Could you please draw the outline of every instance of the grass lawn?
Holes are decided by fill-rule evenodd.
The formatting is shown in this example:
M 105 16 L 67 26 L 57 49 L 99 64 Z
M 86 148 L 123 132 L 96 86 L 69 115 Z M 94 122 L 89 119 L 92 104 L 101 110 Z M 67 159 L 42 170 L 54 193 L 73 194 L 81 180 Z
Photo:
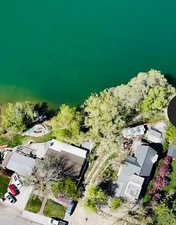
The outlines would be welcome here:
M 6 176 L 0 176 L 0 198 L 2 198 L 7 191 L 8 185 L 10 181 L 10 178 Z
M 41 197 L 40 199 L 37 195 L 32 195 L 28 201 L 27 205 L 25 209 L 25 210 L 30 211 L 34 213 L 38 213 L 41 207 L 42 203 Z
M 44 211 L 44 215 L 50 217 L 55 217 L 64 218 L 65 212 L 65 207 L 51 200 L 48 200 L 45 206 Z

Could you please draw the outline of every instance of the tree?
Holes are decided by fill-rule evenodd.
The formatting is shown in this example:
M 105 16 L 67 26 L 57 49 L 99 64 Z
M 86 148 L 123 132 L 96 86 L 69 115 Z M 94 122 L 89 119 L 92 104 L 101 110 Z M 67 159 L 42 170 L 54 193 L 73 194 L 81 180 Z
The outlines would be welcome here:
M 87 189 L 85 195 L 85 207 L 86 207 L 91 210 L 96 212 L 97 211 L 101 208 L 100 207 L 106 204 L 107 204 L 107 200 L 108 200 L 107 196 L 99 187 L 92 185 L 90 185 Z
M 154 224 L 159 225 L 172 225 L 176 224 L 176 215 L 163 203 L 158 205 L 154 208 L 155 213 L 154 222 Z
M 172 98 L 175 93 L 175 88 L 174 88 L 169 85 L 167 86 L 156 86 L 150 89 L 147 96 L 142 102 L 140 107 L 142 112 L 145 113 L 153 114 L 158 112 L 162 112 L 169 103 L 170 99 Z
M 114 95 L 119 97 L 120 101 L 124 102 L 128 107 L 138 110 L 139 103 L 146 97 L 150 89 L 156 86 L 161 86 L 163 87 L 168 86 L 168 83 L 164 75 L 162 75 L 160 71 L 154 70 L 152 69 L 147 72 L 143 72 L 139 73 L 136 77 L 132 78 L 126 85 L 122 85 L 115 87 L 111 89 L 114 94 Z
M 15 132 L 23 131 L 28 126 L 32 123 L 37 116 L 38 115 L 36 111 L 34 110 L 35 106 L 35 104 L 30 102 L 26 102 L 20 103 L 22 102 L 19 102 L 15 103 L 9 103 L 5 104 L 2 108 L 1 115 L 1 126 L 6 129 L 11 130 Z
M 62 195 L 67 198 L 69 199 L 76 200 L 79 196 L 79 191 L 77 189 L 76 184 L 70 177 L 66 177 L 66 178 L 59 180 L 53 182 L 52 186 L 52 190 L 55 196 Z
M 166 140 L 169 142 L 174 143 L 172 144 L 176 145 L 176 127 L 170 123 L 169 124 L 166 131 Z
M 72 107 L 67 105 L 61 105 L 60 109 L 58 113 L 51 121 L 52 129 L 53 129 L 53 133 L 56 138 L 56 139 L 67 142 L 75 144 L 77 143 L 81 134 L 81 125 L 82 117 L 80 113 L 76 109 L 76 107 Z
M 51 187 L 56 180 L 62 179 L 66 177 L 75 177 L 75 173 L 72 165 L 68 165 L 68 161 L 66 159 L 62 158 L 58 158 L 56 154 L 52 153 L 49 153 L 45 159 L 46 160 L 38 160 L 36 161 L 36 165 L 31 176 L 23 177 L 23 183 L 26 185 L 34 185 L 34 188 L 43 194 L 47 194 L 52 192 Z

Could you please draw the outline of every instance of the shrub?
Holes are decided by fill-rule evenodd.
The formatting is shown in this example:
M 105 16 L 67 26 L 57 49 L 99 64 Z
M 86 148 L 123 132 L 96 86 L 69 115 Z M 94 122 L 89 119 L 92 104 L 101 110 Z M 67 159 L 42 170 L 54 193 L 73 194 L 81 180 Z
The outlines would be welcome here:
M 153 183 L 153 187 L 149 192 L 149 194 L 153 195 L 154 199 L 156 200 L 160 200 L 161 198 L 161 194 L 158 192 L 164 189 L 168 184 L 168 177 L 170 173 L 170 166 L 172 158 L 170 156 L 166 156 L 163 161 L 161 165 L 159 170 L 159 174 L 155 179 Z
M 101 206 L 107 204 L 107 200 L 108 200 L 107 196 L 103 190 L 99 187 L 92 185 L 90 185 L 86 191 L 85 196 L 86 194 L 85 202 L 85 206 L 89 209 L 96 212 Z
M 122 200 L 118 198 L 114 197 L 115 198 L 112 198 L 111 202 L 111 206 L 113 210 L 115 210 L 119 208 L 121 206 Z

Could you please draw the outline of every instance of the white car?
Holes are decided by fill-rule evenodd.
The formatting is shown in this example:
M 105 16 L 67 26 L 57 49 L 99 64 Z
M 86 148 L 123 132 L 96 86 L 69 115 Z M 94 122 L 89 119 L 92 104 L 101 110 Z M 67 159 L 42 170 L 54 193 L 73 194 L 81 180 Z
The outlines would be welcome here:
M 53 217 L 49 219 L 49 224 L 52 225 L 68 225 L 68 222 L 61 219 L 59 218 Z
M 13 174 L 12 178 L 12 182 L 18 189 L 19 191 L 21 189 L 23 185 L 21 181 L 19 176 L 17 174 Z

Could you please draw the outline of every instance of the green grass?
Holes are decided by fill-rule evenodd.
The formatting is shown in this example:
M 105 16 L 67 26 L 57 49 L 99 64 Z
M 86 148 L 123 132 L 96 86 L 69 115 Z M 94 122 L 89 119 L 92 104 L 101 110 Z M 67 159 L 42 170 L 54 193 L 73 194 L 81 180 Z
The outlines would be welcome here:
M 65 207 L 51 200 L 48 200 L 45 206 L 44 211 L 44 215 L 50 217 L 55 217 L 64 218 L 65 214 Z
M 6 176 L 0 176 L 0 198 L 2 198 L 7 191 L 8 185 L 10 181 L 10 180 L 11 179 Z
M 40 198 L 36 195 L 32 195 L 28 201 L 27 205 L 25 209 L 26 210 L 34 213 L 38 213 L 41 207 L 42 203 L 42 199 Z
M 36 142 L 39 143 L 46 142 L 52 139 L 53 138 L 52 133 L 48 133 L 50 134 L 47 134 L 41 137 L 33 137 L 27 136 L 23 137 L 23 142 L 24 144 L 29 142 L 30 141 Z

